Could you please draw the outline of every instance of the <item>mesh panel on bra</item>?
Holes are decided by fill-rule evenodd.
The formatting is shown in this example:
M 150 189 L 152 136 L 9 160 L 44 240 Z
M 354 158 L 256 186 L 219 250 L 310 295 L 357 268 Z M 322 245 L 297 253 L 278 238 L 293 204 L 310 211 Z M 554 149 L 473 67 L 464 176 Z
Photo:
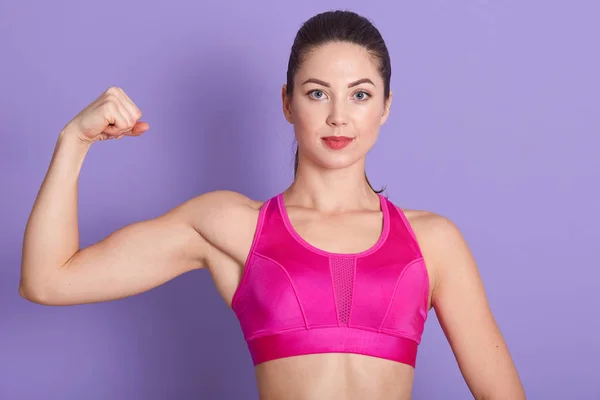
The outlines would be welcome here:
M 339 324 L 347 327 L 350 316 L 352 300 L 352 296 L 354 283 L 354 277 L 355 259 L 351 258 L 331 257 L 330 259 L 331 271 L 337 306 Z

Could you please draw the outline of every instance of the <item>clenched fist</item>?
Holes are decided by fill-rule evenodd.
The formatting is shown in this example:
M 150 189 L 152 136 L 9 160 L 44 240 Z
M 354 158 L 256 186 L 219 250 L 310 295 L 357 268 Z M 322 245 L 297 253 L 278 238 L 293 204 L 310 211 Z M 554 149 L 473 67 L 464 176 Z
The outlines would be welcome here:
M 149 129 L 149 125 L 145 122 L 140 121 L 142 114 L 140 110 L 121 88 L 115 87 L 111 87 L 74 117 L 68 124 L 69 131 L 76 135 L 83 142 L 90 144 L 97 141 L 115 138 L 119 139 L 124 136 L 138 136 Z

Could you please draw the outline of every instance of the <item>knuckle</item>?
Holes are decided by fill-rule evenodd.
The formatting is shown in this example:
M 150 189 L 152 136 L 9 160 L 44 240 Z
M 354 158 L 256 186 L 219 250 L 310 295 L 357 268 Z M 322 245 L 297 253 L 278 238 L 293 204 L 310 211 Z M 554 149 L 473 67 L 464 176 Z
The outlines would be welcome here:
M 111 92 L 106 92 L 104 96 L 105 103 L 111 103 L 116 102 L 117 98 L 115 94 Z
M 116 95 L 119 91 L 121 89 L 115 86 L 110 86 L 106 91 L 107 94 Z

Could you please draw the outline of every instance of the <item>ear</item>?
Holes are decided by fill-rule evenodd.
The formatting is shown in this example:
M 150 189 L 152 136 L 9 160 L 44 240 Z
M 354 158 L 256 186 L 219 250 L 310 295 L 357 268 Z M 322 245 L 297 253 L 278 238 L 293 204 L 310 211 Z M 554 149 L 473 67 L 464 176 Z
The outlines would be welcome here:
M 392 101 L 392 92 L 390 89 L 390 93 L 389 97 L 384 106 L 384 109 L 383 114 L 381 118 L 381 122 L 380 125 L 383 125 L 386 121 L 389 115 Z
M 294 124 L 293 123 L 291 108 L 291 99 L 287 94 L 287 84 L 284 84 L 282 88 L 282 93 L 281 91 L 282 98 L 282 102 L 283 112 L 286 119 L 290 124 Z

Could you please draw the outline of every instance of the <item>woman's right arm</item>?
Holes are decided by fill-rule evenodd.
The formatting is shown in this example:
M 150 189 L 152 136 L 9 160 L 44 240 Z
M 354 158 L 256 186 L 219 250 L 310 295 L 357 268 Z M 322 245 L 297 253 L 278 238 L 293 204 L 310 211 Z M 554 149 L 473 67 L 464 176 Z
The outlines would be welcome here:
M 111 88 L 85 109 L 65 127 L 59 136 L 49 168 L 36 199 L 25 230 L 19 291 L 24 298 L 36 303 L 48 305 L 66 305 L 99 302 L 122 298 L 146 291 L 188 271 L 205 267 L 207 255 L 213 247 L 200 232 L 224 225 L 215 219 L 229 214 L 222 212 L 230 207 L 233 211 L 243 203 L 244 196 L 231 192 L 211 192 L 194 198 L 154 219 L 131 224 L 116 231 L 97 243 L 83 249 L 79 249 L 78 214 L 78 177 L 85 156 L 92 142 L 126 135 L 135 136 L 148 129 L 147 124 L 138 121 L 141 114 L 121 89 Z

